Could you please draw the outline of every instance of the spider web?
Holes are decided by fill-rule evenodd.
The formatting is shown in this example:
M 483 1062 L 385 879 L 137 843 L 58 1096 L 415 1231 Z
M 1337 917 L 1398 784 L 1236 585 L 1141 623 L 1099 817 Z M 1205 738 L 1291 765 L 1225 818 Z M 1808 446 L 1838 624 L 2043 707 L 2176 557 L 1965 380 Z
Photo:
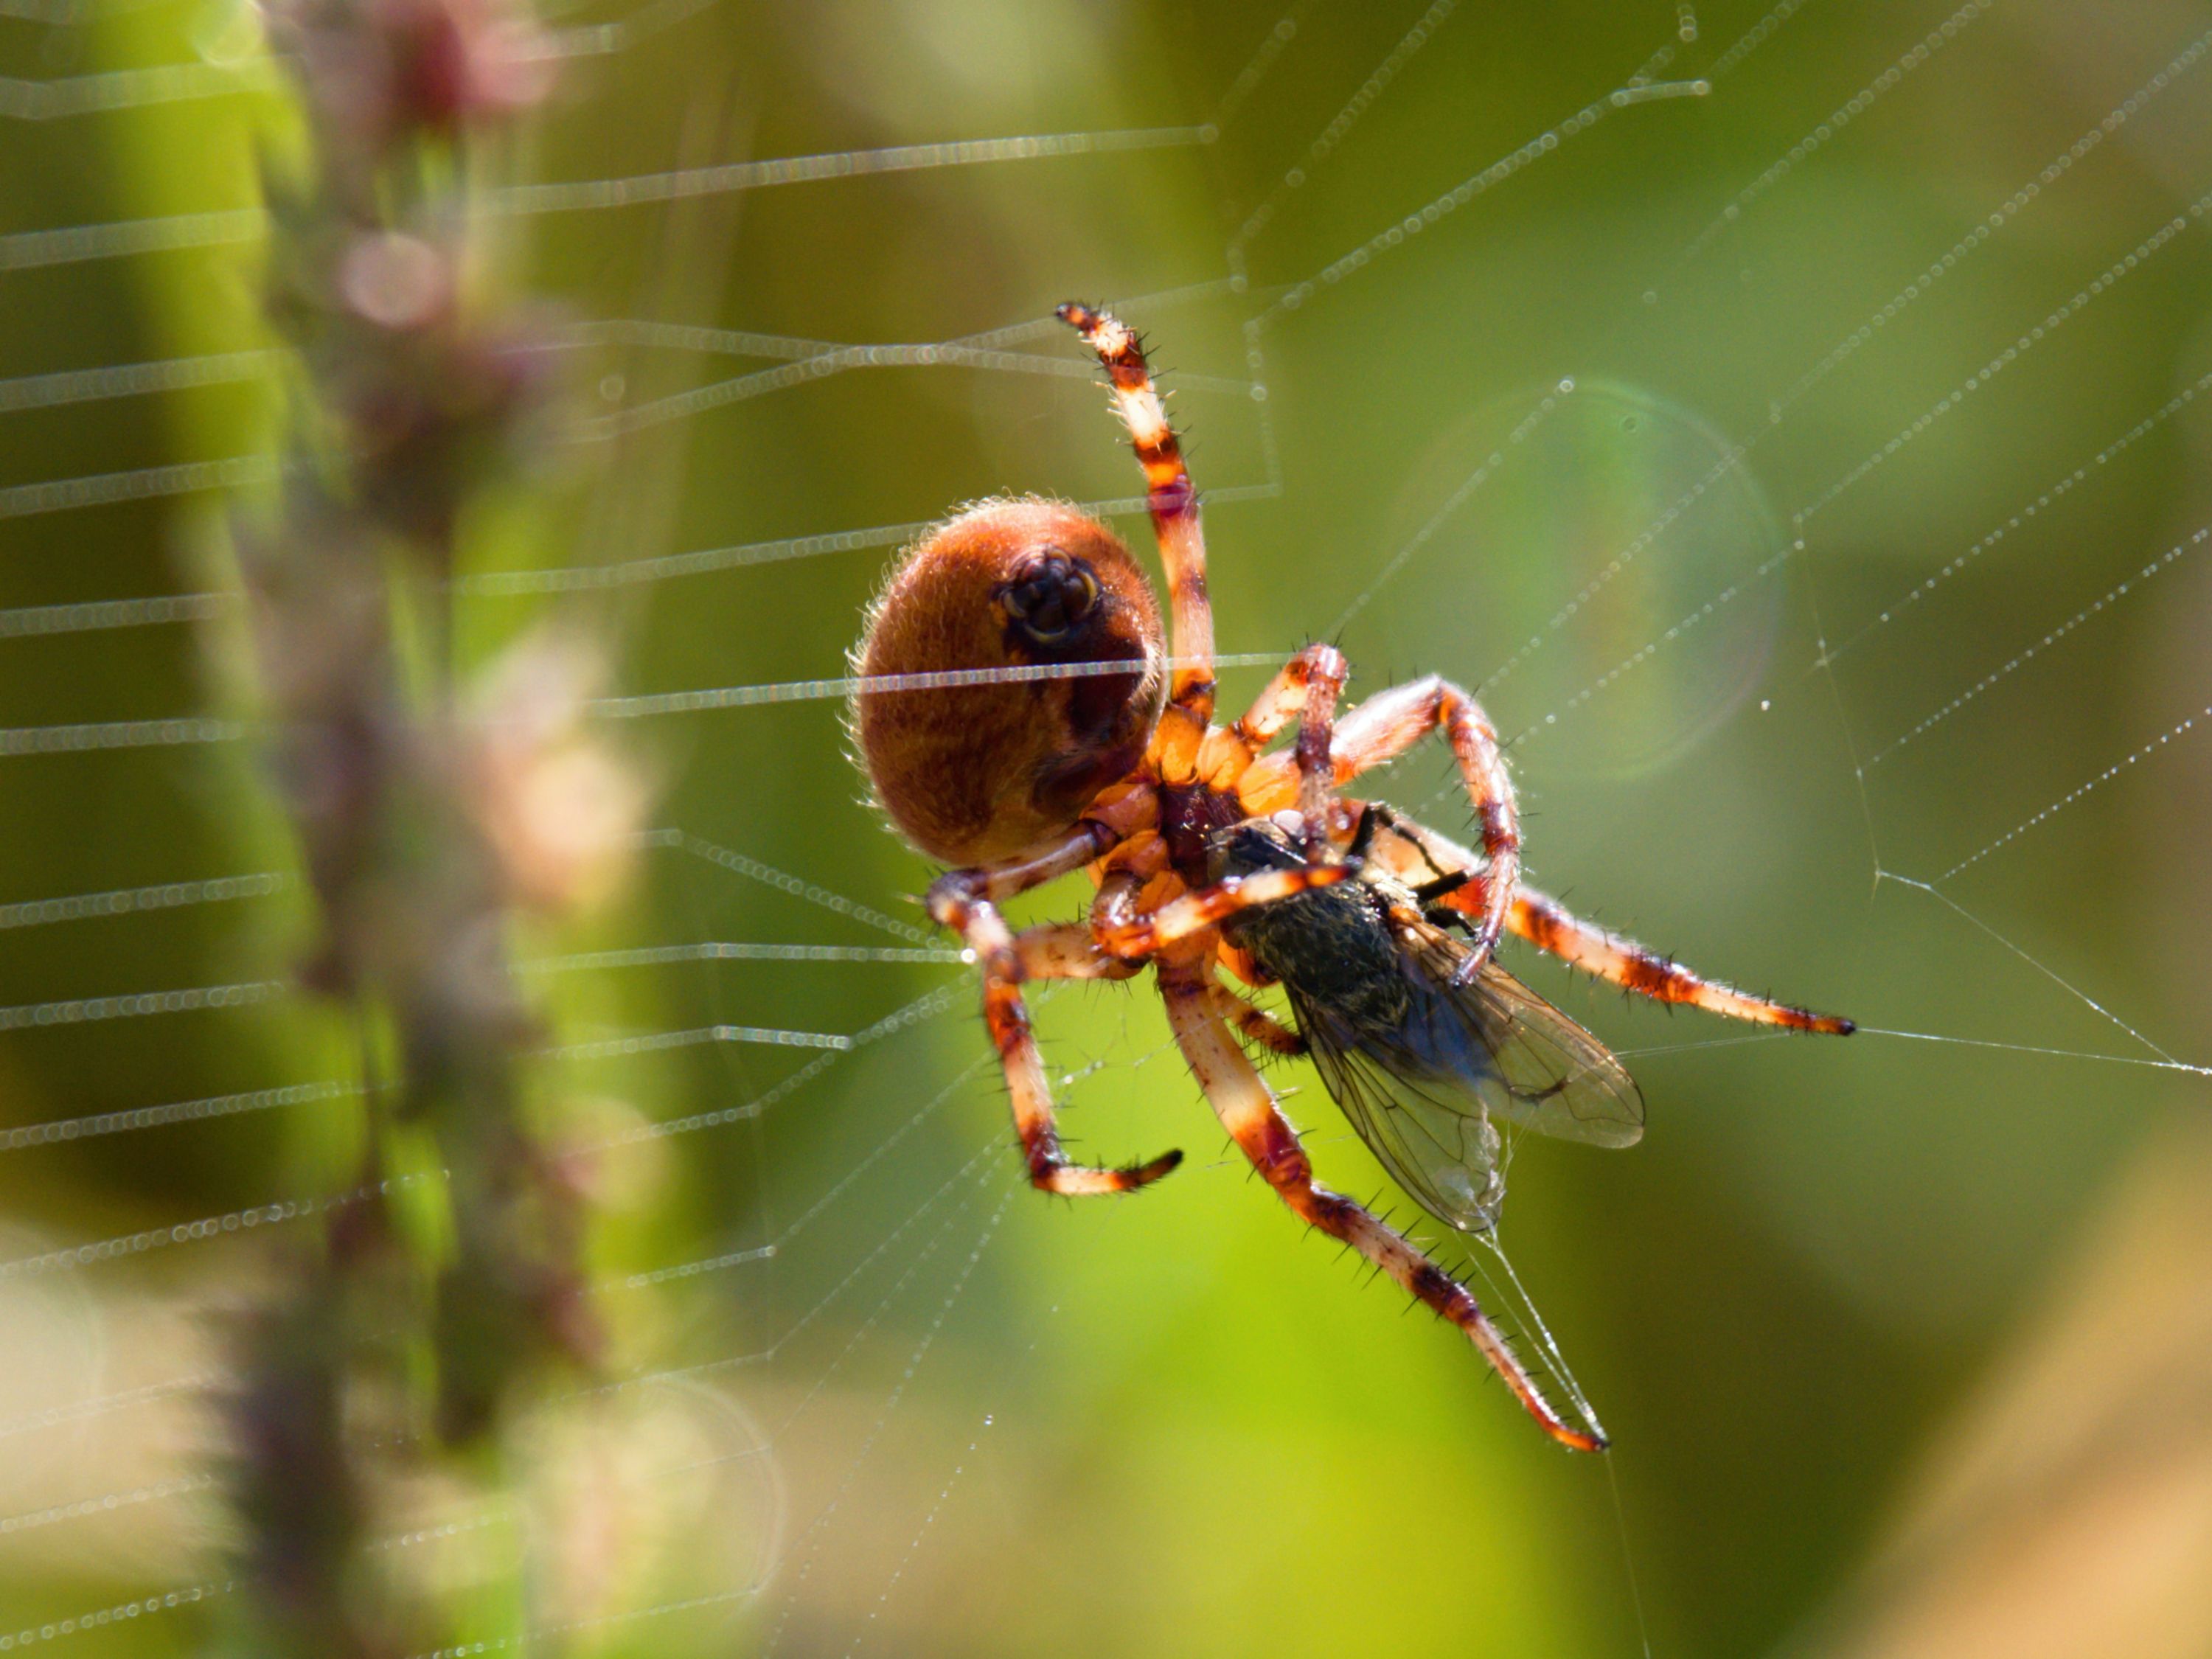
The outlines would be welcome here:
M 1520 1638 L 1530 1651 L 1761 1647 L 1803 1619 L 2108 1168 L 2161 1112 L 2203 1110 L 2201 817 L 2212 688 L 2191 624 L 2206 599 L 2212 12 L 2180 3 L 2105 16 L 2035 3 L 1533 8 L 1024 9 L 828 7 L 800 21 L 699 0 L 555 17 L 566 100 L 486 191 L 487 221 L 562 315 L 554 339 L 588 404 L 563 428 L 530 535 L 489 531 L 457 586 L 467 647 L 483 653 L 537 617 L 580 614 L 616 644 L 621 681 L 599 707 L 666 785 L 619 911 L 524 952 L 556 1036 L 544 1066 L 603 1183 L 605 1295 L 623 1340 L 613 1374 L 548 1409 L 503 1503 L 404 1504 L 379 1546 L 423 1585 L 538 1584 L 484 1646 L 815 1652 L 1176 1650 Z M 289 988 L 305 902 L 258 776 L 222 540 L 224 494 L 266 485 L 270 347 L 252 320 L 253 159 L 275 82 L 249 10 L 166 0 L 9 0 L 15 78 L 0 82 L 16 196 L 0 267 L 23 322 L 5 363 L 3 841 L 0 1304 L 21 1361 L 0 1384 L 0 1650 L 148 1653 L 203 1646 L 233 1596 L 208 1403 L 228 1381 L 221 1321 L 266 1281 L 270 1243 L 362 1198 L 326 1177 L 360 1090 L 339 1036 Z M 950 503 L 1009 488 L 1057 491 L 1143 532 L 1133 469 L 1051 303 L 1103 297 L 1149 333 L 1205 495 L 1228 707 L 1309 636 L 1338 640 L 1367 691 L 1426 672 L 1473 686 L 1510 739 L 1535 882 L 1706 972 L 1859 1018 L 1849 1045 L 1788 1040 L 1610 1000 L 1524 954 L 1512 964 L 1628 1058 L 1652 1103 L 1646 1144 L 1617 1158 L 1518 1140 L 1501 1244 L 1464 1261 L 1536 1360 L 1604 1415 L 1620 1482 L 1552 1455 L 1460 1346 L 1294 1231 L 1210 1125 L 1142 981 L 1036 999 L 1071 1139 L 1086 1157 L 1191 1153 L 1171 1182 L 1128 1204 L 1052 1205 L 1021 1187 L 968 969 L 908 902 L 929 872 L 877 829 L 842 748 L 840 653 L 886 557 Z M 1385 1183 L 1307 1077 L 1279 1072 L 1325 1180 L 1364 1196 Z M 1466 817 L 1440 756 L 1417 754 L 1373 789 L 1455 834 Z M 1613 1566 L 1625 1537 L 1653 1611 Z

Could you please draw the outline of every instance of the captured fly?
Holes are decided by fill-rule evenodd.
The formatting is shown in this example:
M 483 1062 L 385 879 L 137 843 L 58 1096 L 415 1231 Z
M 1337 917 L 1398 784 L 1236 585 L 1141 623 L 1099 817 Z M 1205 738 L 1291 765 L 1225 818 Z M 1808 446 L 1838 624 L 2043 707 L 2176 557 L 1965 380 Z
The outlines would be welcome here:
M 1490 959 L 1474 965 L 1472 948 L 1449 931 L 1458 914 L 1434 902 L 1467 878 L 1455 876 L 1414 889 L 1370 863 L 1353 879 L 1237 913 L 1222 924 L 1226 939 L 1285 988 L 1296 1024 L 1330 1094 L 1395 1181 L 1439 1218 L 1466 1232 L 1492 1227 L 1504 1195 L 1497 1117 L 1547 1135 L 1609 1147 L 1628 1146 L 1641 1138 L 1645 1114 L 1638 1085 L 1601 1042 Z M 1303 866 L 1308 860 L 1296 831 L 1273 818 L 1252 818 L 1218 831 L 1212 846 L 1214 879 Z M 1373 808 L 1360 820 L 1349 857 L 1364 855 L 1382 815 Z

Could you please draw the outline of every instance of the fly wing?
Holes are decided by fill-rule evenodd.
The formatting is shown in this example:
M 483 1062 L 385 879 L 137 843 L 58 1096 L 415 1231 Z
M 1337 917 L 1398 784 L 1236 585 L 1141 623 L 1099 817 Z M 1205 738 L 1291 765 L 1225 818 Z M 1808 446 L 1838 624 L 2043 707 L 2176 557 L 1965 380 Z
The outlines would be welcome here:
M 1407 1063 L 1438 1065 L 1469 1081 L 1492 1112 L 1545 1135 L 1611 1148 L 1631 1146 L 1642 1138 L 1646 1116 L 1641 1091 L 1623 1066 L 1597 1038 L 1494 963 L 1486 963 L 1474 981 L 1465 988 L 1436 987 L 1433 1028 L 1417 1028 L 1418 1037 L 1403 1054 Z
M 1294 995 L 1292 1007 L 1326 1085 L 1360 1136 L 1401 1186 L 1440 1218 L 1466 1231 L 1491 1225 L 1502 1194 L 1494 1116 L 1552 1136 L 1610 1147 L 1631 1146 L 1641 1137 L 1645 1115 L 1639 1090 L 1621 1065 L 1597 1039 L 1492 962 L 1464 987 L 1452 983 L 1465 948 L 1425 923 L 1411 923 L 1397 932 L 1408 992 L 1406 1019 L 1385 1030 L 1356 1024 L 1326 1006 Z
M 1325 1086 L 1359 1137 L 1401 1188 L 1440 1219 L 1463 1231 L 1485 1231 L 1493 1224 L 1503 1195 L 1503 1180 L 1496 1168 L 1500 1140 L 1479 1096 L 1455 1086 L 1401 1074 L 1381 1059 L 1338 1014 L 1291 992 L 1293 1014 Z

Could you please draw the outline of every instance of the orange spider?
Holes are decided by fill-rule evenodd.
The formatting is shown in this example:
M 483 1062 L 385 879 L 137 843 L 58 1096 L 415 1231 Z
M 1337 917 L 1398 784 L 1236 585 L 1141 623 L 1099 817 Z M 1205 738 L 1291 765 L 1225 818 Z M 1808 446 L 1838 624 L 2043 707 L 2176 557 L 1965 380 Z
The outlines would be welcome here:
M 1019 986 L 1031 978 L 1125 979 L 1153 964 L 1175 1038 L 1222 1123 L 1259 1173 L 1304 1221 L 1353 1248 L 1468 1337 L 1549 1435 L 1577 1450 L 1602 1449 L 1602 1431 L 1565 1423 L 1469 1291 L 1413 1243 L 1354 1201 L 1317 1184 L 1297 1134 L 1229 1026 L 1274 1053 L 1314 1054 L 1330 1091 L 1398 1182 L 1446 1222 L 1471 1232 L 1489 1227 L 1502 1194 L 1492 1112 L 1546 1132 L 1616 1146 L 1639 1138 L 1644 1109 L 1633 1082 L 1596 1039 L 1523 988 L 1492 958 L 1504 930 L 1633 992 L 1757 1023 L 1844 1035 L 1852 1023 L 1752 996 L 1692 974 L 1521 885 L 1516 801 L 1491 722 L 1466 691 L 1434 676 L 1382 693 L 1335 720 L 1346 662 L 1327 644 L 1299 651 L 1233 726 L 1215 726 L 1212 632 L 1197 498 L 1136 337 L 1111 315 L 1073 303 L 1058 312 L 1098 354 L 1142 465 L 1174 622 L 1172 676 L 1151 589 L 1125 547 L 1108 528 L 1065 504 L 1036 498 L 985 501 L 938 528 L 903 555 L 872 609 L 856 658 L 854 730 L 878 800 L 918 849 L 949 866 L 926 902 L 974 953 L 1032 1184 L 1060 1194 L 1126 1194 L 1167 1175 L 1181 1152 L 1113 1170 L 1068 1162 Z M 1480 853 L 1334 791 L 1439 730 L 1459 764 L 1480 835 Z M 1009 929 L 998 904 L 1085 866 L 1098 885 L 1087 921 Z M 1218 963 L 1247 985 L 1285 984 L 1297 1029 L 1285 1026 L 1216 977 Z M 1262 752 L 1295 720 L 1294 748 Z

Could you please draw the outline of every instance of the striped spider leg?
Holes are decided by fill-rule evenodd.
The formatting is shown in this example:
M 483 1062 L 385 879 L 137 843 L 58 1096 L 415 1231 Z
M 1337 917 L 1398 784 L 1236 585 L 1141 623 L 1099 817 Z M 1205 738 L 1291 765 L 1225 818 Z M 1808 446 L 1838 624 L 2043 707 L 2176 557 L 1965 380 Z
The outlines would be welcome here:
M 1433 677 L 1380 693 L 1339 722 L 1330 743 L 1333 784 L 1341 785 L 1406 753 L 1432 726 L 1443 725 L 1468 779 L 1483 839 L 1481 857 L 1436 832 L 1379 806 L 1382 824 L 1394 831 L 1374 849 L 1383 866 L 1416 888 L 1450 877 L 1456 885 L 1434 894 L 1437 902 L 1470 918 L 1476 959 L 1490 955 L 1502 928 L 1596 976 L 1658 1001 L 1691 1005 L 1732 1018 L 1822 1034 L 1849 1035 L 1854 1022 L 1752 994 L 1703 977 L 1632 940 L 1574 917 L 1559 902 L 1519 882 L 1515 799 L 1492 726 L 1470 696 L 1449 682 Z M 1272 757 L 1254 765 L 1239 787 L 1240 798 L 1255 812 L 1279 804 L 1287 794 L 1287 757 Z M 1340 829 L 1358 823 L 1367 808 L 1362 803 L 1340 799 L 1333 819 Z M 1301 797 L 1311 793 L 1303 755 L 1296 763 L 1305 778 Z
M 1159 975 L 1171 1029 L 1204 1093 L 1227 1131 L 1259 1174 L 1301 1220 L 1354 1249 L 1424 1305 L 1461 1330 L 1526 1410 L 1553 1438 L 1572 1449 L 1597 1452 L 1607 1443 L 1598 1433 L 1571 1426 L 1553 1406 L 1471 1291 L 1422 1249 L 1364 1206 L 1316 1182 L 1310 1158 L 1273 1092 L 1224 1022 L 1212 964 L 1202 957 L 1183 957 L 1161 963 Z
M 1432 676 L 1385 690 L 1358 706 L 1331 730 L 1325 721 L 1302 721 L 1299 748 L 1294 754 L 1271 756 L 1253 763 L 1236 785 L 1239 801 L 1254 816 L 1277 810 L 1290 803 L 1294 779 L 1302 816 L 1319 819 L 1336 786 L 1401 757 L 1431 731 L 1441 731 L 1457 761 L 1484 844 L 1482 877 L 1466 884 L 1461 904 L 1474 921 L 1471 969 L 1489 957 L 1509 921 L 1512 896 L 1518 889 L 1520 842 L 1516 801 L 1493 726 L 1472 695 L 1449 681 Z M 1334 814 L 1339 823 L 1352 822 L 1339 807 Z M 1327 769 L 1311 750 L 1329 755 Z
M 1708 979 L 1627 938 L 1574 916 L 1556 899 L 1523 884 L 1514 892 L 1507 919 L 1510 933 L 1577 969 L 1655 1001 L 1694 1006 L 1728 1018 L 1817 1034 L 1846 1036 L 1856 1030 L 1854 1021 L 1742 991 L 1719 981 Z M 1429 828 L 1376 806 L 1388 835 L 1376 836 L 1369 856 L 1409 884 L 1427 883 L 1433 890 L 1447 878 L 1459 884 L 1436 894 L 1436 903 L 1470 915 L 1483 908 L 1488 877 L 1475 854 Z M 1339 803 L 1345 823 L 1371 809 L 1364 803 L 1346 799 Z
M 1005 900 L 1073 871 L 1111 851 L 1147 811 L 1158 811 L 1148 790 L 1123 797 L 1117 823 L 1087 818 L 1042 853 L 993 866 L 949 872 L 933 884 L 926 902 L 933 920 L 960 934 L 981 970 L 985 1021 L 1004 1068 L 1016 1128 L 1033 1186 L 1065 1195 L 1104 1195 L 1133 1191 L 1170 1173 L 1182 1160 L 1180 1150 L 1116 1169 L 1074 1164 L 1062 1154 L 1049 1086 L 1019 986 L 1025 978 L 1102 978 L 1126 976 L 1123 963 L 1099 951 L 1085 927 L 1045 927 L 1012 934 L 996 908 Z
M 1185 786 L 1194 778 L 1197 753 L 1206 735 L 1216 698 L 1212 620 L 1206 574 L 1206 551 L 1196 493 L 1135 333 L 1112 315 L 1073 301 L 1057 307 L 1057 316 L 1074 328 L 1106 368 L 1115 403 L 1146 479 L 1148 509 L 1167 586 L 1175 659 L 1168 699 L 1147 757 L 1152 775 L 1169 785 Z
M 1215 924 L 1235 912 L 1336 884 L 1356 874 L 1356 866 L 1334 861 L 1231 880 L 1182 894 L 1146 912 L 1134 908 L 1133 878 L 1125 872 L 1109 878 L 1087 924 L 1042 924 L 1014 934 L 999 914 L 998 903 L 1110 854 L 1127 842 L 1116 825 L 1092 818 L 1042 853 L 994 866 L 950 872 L 932 886 L 927 902 L 933 918 L 961 935 L 983 973 L 985 1020 L 1004 1066 L 1015 1121 L 1033 1186 L 1064 1195 L 1110 1195 L 1135 1190 L 1169 1173 L 1182 1162 L 1179 1150 L 1145 1162 L 1112 1169 L 1073 1164 L 1062 1154 L 1049 1088 L 1020 988 L 1024 979 L 1120 979 L 1128 977 L 1160 952 L 1191 939 L 1210 939 Z M 1107 810 L 1124 823 L 1158 805 L 1151 791 L 1140 788 Z

